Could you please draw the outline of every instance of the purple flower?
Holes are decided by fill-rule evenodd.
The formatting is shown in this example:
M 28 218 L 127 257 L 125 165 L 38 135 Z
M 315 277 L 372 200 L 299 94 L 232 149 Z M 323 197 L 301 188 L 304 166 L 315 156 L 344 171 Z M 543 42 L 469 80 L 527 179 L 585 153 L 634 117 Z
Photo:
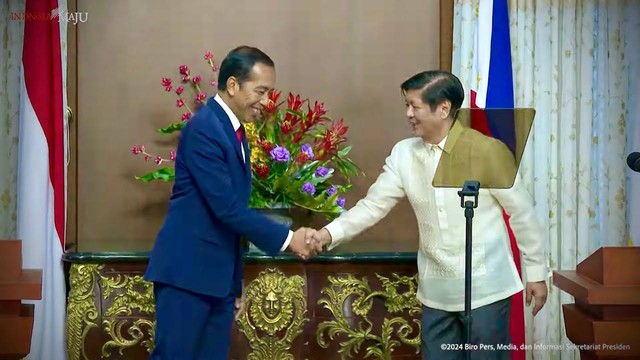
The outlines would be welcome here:
M 346 199 L 342 196 L 339 196 L 336 201 L 336 203 L 339 207 L 344 208 Z
M 313 160 L 314 158 L 314 154 L 312 148 L 312 146 L 308 144 L 303 144 L 300 149 L 301 151 L 302 152 L 307 154 L 307 159 L 309 160 Z
M 285 162 L 289 161 L 290 157 L 290 153 L 289 152 L 285 147 L 281 146 L 277 146 L 270 151 L 270 155 L 273 160 L 277 162 Z
M 337 186 L 334 186 L 330 187 L 330 188 L 326 190 L 326 194 L 329 196 L 331 196 L 337 192 L 338 188 Z
M 315 176 L 319 178 L 321 178 L 327 176 L 329 173 L 329 169 L 325 167 L 319 166 L 315 172 Z
M 314 195 L 316 190 L 314 185 L 310 182 L 305 182 L 302 186 L 302 191 L 313 196 Z

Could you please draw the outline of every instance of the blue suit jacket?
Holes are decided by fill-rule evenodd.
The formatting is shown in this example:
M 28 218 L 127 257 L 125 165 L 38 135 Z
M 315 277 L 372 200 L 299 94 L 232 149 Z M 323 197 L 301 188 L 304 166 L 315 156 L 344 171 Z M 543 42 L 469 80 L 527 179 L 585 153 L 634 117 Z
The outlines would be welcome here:
M 221 106 L 211 97 L 205 106 L 201 107 L 182 130 L 178 146 L 175 167 L 175 180 L 167 214 L 152 251 L 145 276 L 146 280 L 160 282 L 201 294 L 219 297 L 241 294 L 244 249 L 240 240 L 242 235 L 268 254 L 274 255 L 279 252 L 288 234 L 288 228 L 271 220 L 247 206 L 251 190 L 251 171 L 249 162 L 250 154 L 246 139 L 242 142 L 248 159 L 243 163 L 241 149 L 229 118 Z

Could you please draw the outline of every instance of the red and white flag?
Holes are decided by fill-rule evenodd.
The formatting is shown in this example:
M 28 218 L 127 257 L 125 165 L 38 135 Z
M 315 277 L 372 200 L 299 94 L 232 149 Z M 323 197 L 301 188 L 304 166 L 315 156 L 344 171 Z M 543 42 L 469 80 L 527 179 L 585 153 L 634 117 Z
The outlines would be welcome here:
M 35 316 L 30 353 L 27 359 L 41 359 L 61 360 L 66 359 L 65 327 L 65 281 L 62 259 L 66 219 L 66 166 L 67 144 L 65 133 L 65 116 L 63 82 L 63 60 L 61 46 L 60 18 L 56 16 L 60 10 L 58 0 L 26 0 L 25 14 L 50 14 L 50 18 L 25 19 L 20 90 L 21 105 L 20 110 L 18 166 L 17 213 L 17 237 L 23 242 L 23 268 L 42 268 L 43 279 L 42 299 L 35 302 Z

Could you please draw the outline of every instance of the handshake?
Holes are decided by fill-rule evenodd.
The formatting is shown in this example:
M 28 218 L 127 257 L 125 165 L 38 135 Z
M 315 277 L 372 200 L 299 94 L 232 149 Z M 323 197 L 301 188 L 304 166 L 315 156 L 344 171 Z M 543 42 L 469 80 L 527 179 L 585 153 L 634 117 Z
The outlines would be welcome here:
M 295 254 L 303 260 L 307 260 L 313 256 L 324 251 L 326 246 L 331 245 L 332 238 L 330 233 L 324 228 L 320 230 L 316 230 L 311 228 L 302 227 L 295 231 L 287 249 L 291 252 Z

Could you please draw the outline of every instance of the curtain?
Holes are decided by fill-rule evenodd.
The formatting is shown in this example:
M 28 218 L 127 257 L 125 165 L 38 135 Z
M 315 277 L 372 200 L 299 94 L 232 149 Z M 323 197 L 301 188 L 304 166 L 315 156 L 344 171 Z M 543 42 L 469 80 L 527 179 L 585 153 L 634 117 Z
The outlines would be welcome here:
M 16 19 L 24 12 L 25 0 L 0 0 L 0 14 L 6 21 L 0 22 L 0 37 L 2 44 L 0 51 L 0 152 L 0 191 L 0 239 L 15 238 L 16 234 L 16 201 L 18 134 L 19 109 L 20 105 L 19 90 L 23 32 L 24 21 Z
M 628 23 L 637 19 L 639 3 L 635 1 L 557 0 L 509 0 L 511 43 L 516 107 L 531 107 L 537 109 L 534 124 L 519 170 L 535 201 L 537 214 L 545 226 L 551 270 L 574 270 L 576 265 L 602 246 L 626 246 L 628 241 L 626 182 L 627 127 L 630 123 L 628 106 L 639 98 L 630 91 L 637 79 L 629 76 L 632 47 L 629 41 L 631 34 L 622 30 L 634 28 Z M 546 350 L 528 351 L 527 359 L 579 359 L 578 352 L 569 349 L 564 327 L 561 305 L 574 302 L 571 297 L 550 283 L 550 293 L 545 308 L 533 319 L 529 308 L 526 312 L 527 343 L 547 346 Z M 454 12 L 454 36 L 452 70 L 468 89 L 476 80 L 472 76 L 476 29 L 478 18 L 478 0 L 456 0 Z M 559 349 L 549 350 L 548 344 Z

